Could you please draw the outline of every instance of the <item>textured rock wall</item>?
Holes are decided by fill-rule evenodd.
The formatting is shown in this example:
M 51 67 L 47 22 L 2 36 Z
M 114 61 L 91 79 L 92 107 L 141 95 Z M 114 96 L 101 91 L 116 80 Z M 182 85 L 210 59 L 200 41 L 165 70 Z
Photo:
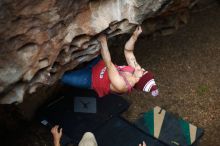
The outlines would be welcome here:
M 1 103 L 6 104 L 17 102 L 19 103 L 23 101 L 23 97 L 25 93 L 34 93 L 38 87 L 44 85 L 52 85 L 60 78 L 65 71 L 75 68 L 79 64 L 94 58 L 99 54 L 100 46 L 96 39 L 96 35 L 102 32 L 107 34 L 110 37 L 120 34 L 129 32 L 136 24 L 141 24 L 146 19 L 151 19 L 156 16 L 166 16 L 173 12 L 183 8 L 188 8 L 192 6 L 195 1 L 189 0 L 90 0 L 43 0 L 39 1 L 33 0 L 1 0 L 0 3 L 0 95 Z

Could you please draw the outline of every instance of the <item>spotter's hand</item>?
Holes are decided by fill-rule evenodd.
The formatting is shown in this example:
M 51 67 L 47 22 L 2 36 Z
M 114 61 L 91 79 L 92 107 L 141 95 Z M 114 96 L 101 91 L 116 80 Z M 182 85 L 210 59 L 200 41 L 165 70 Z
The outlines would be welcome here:
M 145 142 L 143 140 L 143 144 L 139 144 L 139 146 L 147 146 Z
M 55 141 L 57 140 L 61 140 L 60 139 L 62 135 L 62 127 L 59 131 L 58 129 L 59 127 L 60 126 L 56 125 L 51 129 L 51 132 L 53 136 Z

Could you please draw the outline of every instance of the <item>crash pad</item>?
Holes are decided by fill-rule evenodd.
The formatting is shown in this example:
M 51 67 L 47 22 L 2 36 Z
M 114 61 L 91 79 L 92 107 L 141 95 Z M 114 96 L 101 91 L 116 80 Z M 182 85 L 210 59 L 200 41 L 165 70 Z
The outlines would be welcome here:
M 165 144 L 146 134 L 134 126 L 135 125 L 131 123 L 120 117 L 115 117 L 111 119 L 106 123 L 106 124 L 101 127 L 94 133 L 98 144 L 100 146 L 137 146 L 144 141 L 146 142 L 147 146 L 165 146 Z
M 63 128 L 63 133 L 72 140 L 73 144 L 77 144 L 80 140 L 83 134 L 88 131 L 92 132 L 103 125 L 111 118 L 119 115 L 123 112 L 129 107 L 129 103 L 124 99 L 120 96 L 112 94 L 106 96 L 102 98 L 98 98 L 96 94 L 91 90 L 71 89 L 71 91 L 62 92 L 58 94 L 56 99 L 43 106 L 39 111 L 38 116 L 41 123 L 49 128 L 57 124 Z M 86 98 L 92 101 L 96 101 L 96 111 L 92 113 L 80 112 L 74 112 L 74 104 L 75 98 Z M 67 143 L 69 142 L 64 142 Z
M 198 140 L 203 134 L 203 129 L 196 126 L 184 120 L 180 117 L 177 117 L 163 109 L 157 106 L 150 110 L 144 113 L 143 114 L 135 123 L 136 126 L 141 130 L 147 134 L 151 135 L 156 138 L 170 146 L 190 146 L 194 144 L 195 145 Z

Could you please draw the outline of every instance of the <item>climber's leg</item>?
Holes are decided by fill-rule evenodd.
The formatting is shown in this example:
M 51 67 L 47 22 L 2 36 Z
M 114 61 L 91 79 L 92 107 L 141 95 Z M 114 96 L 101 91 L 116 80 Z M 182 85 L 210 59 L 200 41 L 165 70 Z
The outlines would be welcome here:
M 92 67 L 97 64 L 100 59 L 100 57 L 96 57 L 98 58 L 93 59 L 87 66 L 81 69 L 73 71 L 67 72 L 62 76 L 61 81 L 62 83 L 72 86 L 81 88 L 90 89 L 91 89 L 92 70 Z

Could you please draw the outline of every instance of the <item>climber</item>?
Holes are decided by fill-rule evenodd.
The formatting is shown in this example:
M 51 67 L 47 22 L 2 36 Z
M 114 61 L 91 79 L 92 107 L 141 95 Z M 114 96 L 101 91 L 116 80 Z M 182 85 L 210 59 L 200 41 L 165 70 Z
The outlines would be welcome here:
M 101 44 L 101 53 L 102 59 L 99 57 L 95 59 L 89 64 L 84 68 L 80 70 L 68 72 L 64 74 L 61 80 L 64 84 L 66 84 L 77 87 L 83 88 L 92 89 L 96 91 L 99 97 L 102 97 L 110 93 L 115 93 L 119 94 L 131 92 L 133 88 L 143 91 L 147 92 L 151 92 L 152 96 L 158 96 L 158 91 L 153 75 L 150 71 L 145 71 L 137 62 L 133 52 L 135 43 L 142 31 L 141 26 L 137 26 L 137 27 L 130 38 L 125 44 L 124 53 L 128 66 L 118 66 L 112 63 L 111 57 L 110 53 L 108 49 L 107 40 L 105 35 L 101 34 L 98 38 Z
M 94 134 L 90 132 L 86 132 L 83 136 L 81 140 L 78 145 L 79 146 L 98 146 L 98 145 L 95 138 Z M 62 135 L 62 128 L 59 130 L 58 131 L 59 125 L 55 125 L 51 130 L 51 132 L 53 136 L 53 140 L 54 146 L 61 146 L 60 142 Z M 143 140 L 143 145 L 141 144 L 138 145 L 140 146 L 146 146 L 146 144 Z

